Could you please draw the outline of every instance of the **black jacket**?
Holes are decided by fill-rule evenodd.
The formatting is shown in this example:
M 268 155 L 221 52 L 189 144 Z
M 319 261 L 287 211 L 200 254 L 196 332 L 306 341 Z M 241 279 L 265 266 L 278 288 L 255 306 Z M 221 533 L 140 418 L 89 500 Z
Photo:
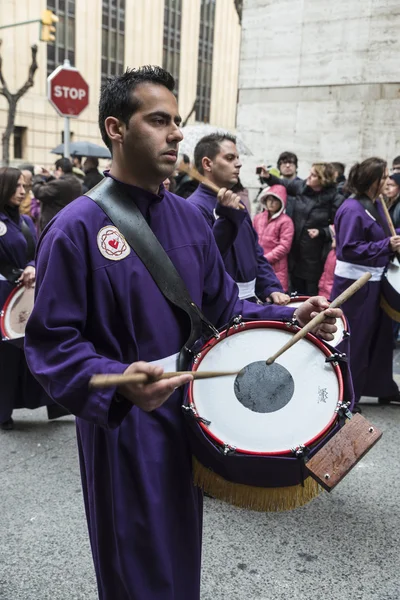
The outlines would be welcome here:
M 32 185 L 32 190 L 35 198 L 39 200 L 41 204 L 39 224 L 41 232 L 44 228 L 59 211 L 82 194 L 82 187 L 81 183 L 75 175 L 69 173 L 63 175 L 57 179 L 53 177 L 45 179 L 40 175 L 34 177 Z
M 90 190 L 94 187 L 103 179 L 103 175 L 99 172 L 97 168 L 92 168 L 86 172 L 85 176 L 83 180 L 83 193 L 85 193 Z
M 271 185 L 280 184 L 285 186 L 289 195 L 294 198 L 291 215 L 295 228 L 295 233 L 289 258 L 290 272 L 297 277 L 312 282 L 318 281 L 323 271 L 325 261 L 331 247 L 331 238 L 329 225 L 334 223 L 335 213 L 345 198 L 337 190 L 336 185 L 323 188 L 320 192 L 316 192 L 309 187 L 304 180 L 285 181 L 271 175 L 267 182 Z M 308 234 L 308 229 L 319 229 L 319 236 L 313 239 Z

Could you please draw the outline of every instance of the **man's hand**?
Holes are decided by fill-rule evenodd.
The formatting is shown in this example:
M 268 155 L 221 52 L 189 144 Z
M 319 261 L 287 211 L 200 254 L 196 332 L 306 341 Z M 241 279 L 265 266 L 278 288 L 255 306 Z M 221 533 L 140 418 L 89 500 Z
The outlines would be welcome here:
M 329 307 L 329 302 L 323 296 L 316 296 L 310 298 L 299 306 L 295 312 L 295 315 L 301 328 L 319 313 L 325 310 Z M 327 309 L 325 320 L 312 332 L 327 341 L 332 341 L 334 338 L 333 334 L 338 330 L 335 324 L 336 320 L 342 317 L 343 313 L 341 309 Z
M 217 196 L 218 203 L 224 206 L 236 209 L 240 209 L 240 196 L 225 188 L 221 188 Z
M 25 268 L 25 269 L 18 280 L 18 282 L 21 282 L 26 288 L 30 288 L 34 286 L 36 273 L 35 269 L 33 266 L 29 266 Z
M 183 375 L 163 380 L 157 381 L 163 372 L 163 368 L 140 361 L 132 364 L 125 370 L 124 374 L 145 373 L 156 382 L 145 384 L 124 384 L 118 387 L 118 392 L 128 400 L 146 412 L 150 412 L 160 407 L 173 393 L 176 388 L 186 384 L 193 379 L 192 375 Z
M 261 171 L 259 176 L 262 178 L 267 179 L 269 179 L 270 175 L 269 171 L 263 164 L 256 169 L 260 169 Z
M 317 229 L 308 229 L 308 234 L 311 239 L 313 239 L 319 236 L 319 230 Z
M 390 239 L 390 247 L 393 252 L 397 252 L 400 248 L 400 236 L 398 235 L 394 236 L 393 235 Z
M 269 297 L 275 305 L 285 305 L 289 304 L 290 300 L 290 296 L 281 292 L 272 292 Z

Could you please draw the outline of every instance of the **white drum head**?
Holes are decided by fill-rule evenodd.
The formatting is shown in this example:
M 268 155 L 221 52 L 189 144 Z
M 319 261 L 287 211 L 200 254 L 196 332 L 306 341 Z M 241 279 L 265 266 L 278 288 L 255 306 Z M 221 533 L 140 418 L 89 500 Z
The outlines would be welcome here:
M 26 325 L 33 308 L 34 302 L 34 287 L 28 288 L 21 286 L 15 290 L 9 298 L 4 308 L 3 323 L 3 334 L 5 338 L 14 339 L 24 337 Z
M 333 340 L 328 343 L 335 348 L 343 340 L 345 330 L 347 333 L 347 325 L 345 320 L 342 318 L 336 320 L 337 331 L 335 332 Z M 290 306 L 296 308 L 301 305 L 304 301 L 297 301 L 295 300 L 290 302 Z
M 337 367 L 325 362 L 326 355 L 320 347 L 306 338 L 300 341 L 277 359 L 276 363 L 286 368 L 292 377 L 294 388 L 289 401 L 282 407 L 272 412 L 253 412 L 238 400 L 234 388 L 236 377 L 232 376 L 193 381 L 192 386 L 192 399 L 199 416 L 212 423 L 204 429 L 214 438 L 223 444 L 227 444 L 247 453 L 277 454 L 290 453 L 292 448 L 312 443 L 325 432 L 335 420 L 337 403 L 342 398 L 342 380 Z M 253 328 L 254 323 L 248 323 L 246 328 L 217 342 L 199 361 L 197 371 L 223 371 L 230 370 L 239 371 L 251 363 L 258 361 L 264 361 L 288 341 L 294 334 L 286 330 L 265 324 L 261 327 Z M 330 354 L 326 346 L 325 351 Z

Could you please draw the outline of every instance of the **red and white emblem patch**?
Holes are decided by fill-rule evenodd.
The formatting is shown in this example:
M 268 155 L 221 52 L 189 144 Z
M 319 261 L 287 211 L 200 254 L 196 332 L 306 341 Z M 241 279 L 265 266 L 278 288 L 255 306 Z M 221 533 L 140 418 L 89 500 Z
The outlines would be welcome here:
M 99 250 L 104 257 L 115 261 L 120 260 L 128 256 L 131 250 L 124 237 L 115 226 L 106 226 L 99 231 L 97 237 L 97 242 Z
M 6 234 L 7 232 L 7 224 L 2 221 L 0 221 L 0 236 L 2 236 Z

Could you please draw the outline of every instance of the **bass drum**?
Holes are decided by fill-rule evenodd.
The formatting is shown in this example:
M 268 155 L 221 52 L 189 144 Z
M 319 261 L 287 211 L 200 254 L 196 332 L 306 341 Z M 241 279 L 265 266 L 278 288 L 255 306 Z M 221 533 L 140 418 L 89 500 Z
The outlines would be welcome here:
M 354 399 L 347 363 L 339 363 L 334 360 L 334 351 L 317 338 L 310 334 L 287 351 L 271 366 L 266 366 L 266 360 L 287 342 L 299 328 L 284 323 L 266 321 L 245 323 L 222 332 L 221 337 L 206 344 L 197 357 L 193 366 L 193 371 L 238 371 L 239 375 L 192 381 L 183 411 L 187 417 L 194 459 L 194 473 L 195 483 L 213 496 L 239 506 L 260 510 L 279 510 L 295 508 L 307 502 L 319 493 L 319 485 L 306 473 L 304 457 L 309 458 L 339 430 L 338 410 L 346 403 L 350 409 Z
M 34 296 L 35 292 L 34 287 L 28 288 L 20 285 L 12 290 L 7 299 L 0 314 L 0 325 L 3 341 L 8 341 L 21 348 L 23 348 L 26 325 L 34 306 Z

